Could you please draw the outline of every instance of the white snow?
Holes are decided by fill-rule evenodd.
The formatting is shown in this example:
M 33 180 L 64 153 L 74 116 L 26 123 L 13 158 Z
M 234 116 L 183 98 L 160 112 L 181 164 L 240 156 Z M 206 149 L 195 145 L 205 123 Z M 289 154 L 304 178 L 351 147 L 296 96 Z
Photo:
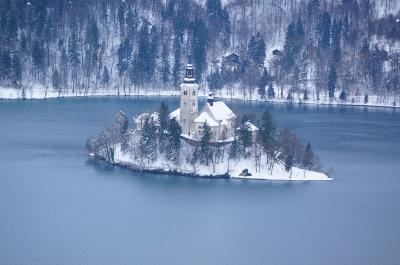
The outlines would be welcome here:
M 202 123 L 206 122 L 208 126 L 212 127 L 216 127 L 219 126 L 217 122 L 212 118 L 210 117 L 208 113 L 204 111 L 193 121 L 196 123 Z
M 335 95 L 336 100 L 330 100 L 322 96 L 318 102 L 315 95 L 311 91 L 309 95 L 310 100 L 304 101 L 296 95 L 295 96 L 292 102 L 284 98 L 264 99 L 260 98 L 257 92 L 253 94 L 245 94 L 237 89 L 228 90 L 223 88 L 218 95 L 221 99 L 231 99 L 251 101 L 257 101 L 277 103 L 293 103 L 319 105 L 344 106 L 342 105 L 357 106 L 379 107 L 400 108 L 400 96 L 388 96 L 384 99 L 374 95 L 368 95 L 369 99 L 368 103 L 364 104 L 363 99 L 363 95 L 356 96 L 348 95 L 348 101 L 344 102 L 337 100 L 341 91 L 337 91 Z M 38 86 L 25 89 L 25 96 L 22 90 L 8 87 L 0 87 L 0 99 L 47 99 L 52 98 L 75 97 L 114 96 L 179 96 L 181 91 L 173 90 L 153 90 L 137 89 L 124 93 L 121 89 L 119 95 L 117 90 L 113 89 L 105 90 L 98 89 L 95 93 L 63 93 L 59 95 L 58 91 L 50 89 L 46 91 L 43 87 Z M 284 90 L 284 95 L 287 95 L 287 90 Z M 275 91 L 278 96 L 278 87 Z
M 214 104 L 212 106 L 210 103 L 206 103 L 205 107 L 203 108 L 209 108 L 211 113 L 215 119 L 215 120 L 220 121 L 224 120 L 228 120 L 232 118 L 235 118 L 236 116 L 230 108 L 222 101 L 217 101 L 212 103 Z
M 180 120 L 180 108 L 179 108 L 175 110 L 169 114 L 169 118 L 171 119 L 175 118 L 177 122 L 178 121 Z
M 247 130 L 252 132 L 259 131 L 258 127 L 257 127 L 252 123 L 249 121 L 248 120 L 245 124 L 245 125 L 248 129 Z
M 233 160 L 227 160 L 214 166 L 196 165 L 194 166 L 184 160 L 181 161 L 179 166 L 165 159 L 161 156 L 155 161 L 148 164 L 132 157 L 129 153 L 123 153 L 118 145 L 115 152 L 115 161 L 117 165 L 125 166 L 137 170 L 154 171 L 158 172 L 183 174 L 200 177 L 216 177 L 225 176 L 237 179 L 252 179 L 274 181 L 328 181 L 333 179 L 322 173 L 293 167 L 290 172 L 285 171 L 285 167 L 280 163 L 275 163 L 271 169 L 269 163 L 262 164 L 256 170 L 255 162 L 250 158 L 237 161 Z M 244 169 L 247 169 L 251 176 L 240 176 Z

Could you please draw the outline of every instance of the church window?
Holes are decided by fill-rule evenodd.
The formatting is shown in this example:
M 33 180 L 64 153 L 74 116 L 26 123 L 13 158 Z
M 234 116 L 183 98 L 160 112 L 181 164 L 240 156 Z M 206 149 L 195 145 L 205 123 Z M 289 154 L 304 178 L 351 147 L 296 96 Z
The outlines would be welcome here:
M 187 91 L 185 89 L 184 94 L 185 95 L 187 95 Z
M 194 97 L 196 95 L 196 91 L 193 91 L 192 94 Z

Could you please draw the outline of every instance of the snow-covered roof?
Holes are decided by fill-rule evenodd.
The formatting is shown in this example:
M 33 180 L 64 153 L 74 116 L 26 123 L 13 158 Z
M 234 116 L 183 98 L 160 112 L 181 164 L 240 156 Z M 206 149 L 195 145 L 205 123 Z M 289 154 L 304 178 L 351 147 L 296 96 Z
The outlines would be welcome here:
M 208 107 L 212 115 L 215 119 L 217 121 L 228 120 L 234 118 L 236 118 L 236 116 L 230 108 L 222 101 L 217 101 L 216 103 L 215 101 L 211 107 L 210 103 L 206 103 L 206 106 L 204 107 Z
M 258 127 L 257 127 L 252 123 L 249 121 L 248 121 L 244 124 L 246 124 L 246 127 L 248 127 L 248 131 L 253 131 L 251 132 L 258 131 L 259 131 Z
M 256 132 L 254 131 L 259 131 L 259 128 L 249 121 L 245 122 L 245 124 L 246 128 L 247 126 L 247 131 Z M 238 127 L 237 130 L 240 130 L 240 127 Z
M 220 125 L 228 125 L 229 124 L 224 118 L 220 123 Z
M 218 123 L 211 117 L 210 116 L 207 112 L 203 112 L 193 121 L 196 123 L 202 123 L 206 122 L 208 126 L 213 127 L 219 126 L 218 125 Z
M 169 118 L 171 119 L 175 118 L 178 122 L 180 119 L 180 108 L 177 109 L 169 114 Z

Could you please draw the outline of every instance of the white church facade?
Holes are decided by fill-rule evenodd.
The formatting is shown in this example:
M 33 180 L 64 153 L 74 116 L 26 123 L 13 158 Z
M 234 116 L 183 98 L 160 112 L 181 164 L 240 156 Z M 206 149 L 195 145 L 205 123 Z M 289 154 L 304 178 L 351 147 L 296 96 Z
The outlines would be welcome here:
M 183 82 L 180 87 L 180 108 L 170 113 L 170 118 L 175 118 L 179 123 L 182 128 L 182 136 L 193 140 L 200 139 L 203 134 L 204 126 L 205 122 L 210 127 L 211 135 L 211 141 L 218 142 L 228 142 L 234 140 L 236 121 L 237 115 L 222 101 L 215 101 L 212 94 L 209 94 L 207 101 L 199 112 L 199 86 L 196 82 L 194 75 L 194 68 L 192 64 L 187 64 L 185 71 L 185 77 Z

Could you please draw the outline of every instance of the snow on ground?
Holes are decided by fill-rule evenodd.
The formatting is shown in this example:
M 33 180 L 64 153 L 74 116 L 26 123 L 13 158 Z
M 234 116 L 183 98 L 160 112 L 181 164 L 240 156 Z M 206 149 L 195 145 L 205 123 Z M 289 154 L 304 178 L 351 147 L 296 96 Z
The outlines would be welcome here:
M 149 90 L 139 89 L 124 92 L 122 89 L 120 91 L 113 89 L 106 90 L 98 89 L 95 93 L 91 92 L 87 93 L 71 93 L 73 92 L 59 94 L 57 91 L 50 89 L 46 91 L 44 88 L 35 87 L 25 90 L 25 96 L 22 91 L 23 90 L 12 88 L 0 87 L 0 99 L 38 99 L 70 97 L 109 96 L 179 96 L 180 92 L 176 90 Z M 304 101 L 296 96 L 294 97 L 293 101 L 278 98 L 272 99 L 261 99 L 256 91 L 253 95 L 247 94 L 245 95 L 241 92 L 237 91 L 231 92 L 224 88 L 221 92 L 216 94 L 215 96 L 225 99 L 232 99 L 243 100 L 260 101 L 280 103 L 295 103 L 319 105 L 327 105 L 338 106 L 342 105 L 357 106 L 382 107 L 400 108 L 400 96 L 394 97 L 390 97 L 385 100 L 379 100 L 378 96 L 369 95 L 369 102 L 364 105 L 364 96 L 355 97 L 349 96 L 348 99 L 354 99 L 354 103 L 350 101 L 344 102 L 337 100 L 330 101 L 321 96 L 319 101 L 313 99 L 311 95 L 309 101 Z M 199 95 L 206 97 L 208 91 L 202 90 L 203 95 Z M 339 92 L 334 96 L 339 97 Z M 286 90 L 283 95 L 287 95 Z M 274 92 L 278 94 L 278 90 Z
M 55 98 L 72 97 L 107 96 L 165 96 L 178 96 L 181 92 L 174 90 L 163 90 L 159 91 L 139 90 L 133 90 L 129 93 L 127 90 L 125 94 L 123 90 L 118 91 L 110 89 L 108 90 L 104 90 L 98 89 L 95 93 L 91 92 L 87 93 L 72 93 L 72 90 L 68 93 L 64 93 L 59 94 L 58 91 L 50 89 L 46 91 L 45 89 L 39 87 L 35 87 L 23 90 L 14 88 L 0 87 L 0 99 L 44 99 Z
M 272 168 L 273 169 L 268 169 L 268 165 L 265 164 L 260 166 L 260 170 L 256 170 L 254 161 L 250 158 L 237 161 L 226 161 L 218 164 L 214 167 L 210 164 L 209 166 L 201 165 L 194 166 L 188 163 L 182 161 L 179 167 L 164 159 L 159 157 L 156 161 L 149 164 L 135 160 L 127 153 L 121 151 L 120 147 L 117 147 L 115 154 L 115 161 L 117 165 L 125 166 L 132 169 L 137 170 L 151 171 L 167 173 L 175 173 L 192 176 L 201 177 L 229 177 L 239 179 L 251 179 L 275 181 L 328 181 L 333 179 L 322 173 L 293 167 L 291 171 L 287 172 L 282 164 L 276 162 Z M 241 174 L 246 168 L 251 175 L 241 177 Z

